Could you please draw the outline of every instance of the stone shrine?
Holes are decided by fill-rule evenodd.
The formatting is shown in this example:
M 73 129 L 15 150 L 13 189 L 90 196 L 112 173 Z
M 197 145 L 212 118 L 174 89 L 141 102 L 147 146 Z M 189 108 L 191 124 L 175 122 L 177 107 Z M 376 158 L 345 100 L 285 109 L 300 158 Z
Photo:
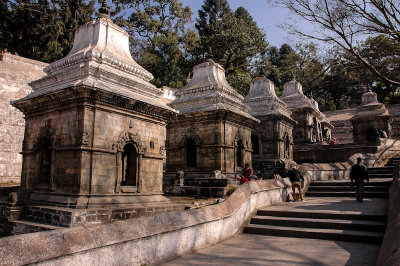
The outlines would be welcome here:
M 234 177 L 235 173 L 243 167 L 245 163 L 252 164 L 251 154 L 252 150 L 251 139 L 251 128 L 260 122 L 249 114 L 249 108 L 242 104 L 243 97 L 228 84 L 225 78 L 225 71 L 220 65 L 209 59 L 208 61 L 194 67 L 193 77 L 185 87 L 175 93 L 176 99 L 170 103 L 170 106 L 178 110 L 180 115 L 171 117 L 167 126 L 167 152 L 166 171 L 172 174 L 178 171 L 183 171 L 186 177 L 214 177 L 214 171 L 219 170 L 228 177 Z
M 95 20 L 84 25 L 77 30 L 72 50 L 67 56 L 45 67 L 46 76 L 31 83 L 34 92 L 19 100 L 14 101 L 13 105 L 24 113 L 26 122 L 23 150 L 23 161 L 21 181 L 21 189 L 31 191 L 30 201 L 34 203 L 49 204 L 81 208 L 100 206 L 166 201 L 162 191 L 162 169 L 165 156 L 165 134 L 167 118 L 177 112 L 158 99 L 162 91 L 149 82 L 154 76 L 134 61 L 130 54 L 128 34 L 109 19 L 107 8 L 103 2 L 99 17 Z
M 292 112 L 292 118 L 298 123 L 294 130 L 293 139 L 295 145 L 299 145 L 315 143 L 322 143 L 324 138 L 329 142 L 330 133 L 332 126 L 323 114 L 318 110 L 318 104 L 313 100 L 311 100 L 306 96 L 303 93 L 301 84 L 295 80 L 293 80 L 283 85 L 284 89 L 280 99 L 287 104 L 288 109 Z
M 250 108 L 250 114 L 262 122 L 253 128 L 251 140 L 253 152 L 252 154 L 253 166 L 256 172 L 260 171 L 263 177 L 269 178 L 275 173 L 282 172 L 285 167 L 288 168 L 290 164 L 294 164 L 293 159 L 293 129 L 297 123 L 291 117 L 291 111 L 288 110 L 285 103 L 276 96 L 275 90 L 275 86 L 272 81 L 263 76 L 251 82 L 250 90 L 243 103 Z
M 367 91 L 362 95 L 361 100 L 361 105 L 356 108 L 355 115 L 351 118 L 351 122 L 353 127 L 353 137 L 355 143 L 365 143 L 371 141 L 377 141 L 381 138 L 391 138 L 391 127 L 392 117 L 389 113 L 384 104 L 378 102 L 377 98 L 377 94 L 371 91 Z M 382 135 L 386 134 L 386 136 Z

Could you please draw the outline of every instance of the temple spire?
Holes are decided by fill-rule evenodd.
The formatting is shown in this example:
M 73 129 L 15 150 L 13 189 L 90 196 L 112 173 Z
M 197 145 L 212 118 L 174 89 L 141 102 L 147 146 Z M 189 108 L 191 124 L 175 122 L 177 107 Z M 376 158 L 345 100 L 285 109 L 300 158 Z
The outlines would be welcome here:
M 108 1 L 104 0 L 102 2 L 101 8 L 100 6 L 99 11 L 100 16 L 109 16 L 110 10 L 110 9 L 107 4 L 107 2 Z

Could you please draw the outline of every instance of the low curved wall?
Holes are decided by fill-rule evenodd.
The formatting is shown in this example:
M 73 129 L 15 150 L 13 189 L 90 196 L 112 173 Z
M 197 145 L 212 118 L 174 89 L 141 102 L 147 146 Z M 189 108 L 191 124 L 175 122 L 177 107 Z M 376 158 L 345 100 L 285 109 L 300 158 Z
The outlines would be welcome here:
M 219 204 L 185 211 L 159 214 L 152 216 L 126 220 L 98 226 L 70 228 L 8 237 L 0 239 L 0 265 L 18 265 L 36 263 L 42 265 L 141 265 L 159 262 L 220 241 L 232 236 L 240 230 L 246 221 L 257 209 L 286 199 L 290 182 L 287 178 L 279 180 L 262 180 L 255 182 L 249 182 L 241 186 L 226 200 Z
M 197 209 L 159 214 L 152 216 L 125 220 L 97 226 L 85 226 L 0 238 L 0 265 L 21 265 L 33 263 L 41 265 L 138 265 L 158 263 L 200 248 L 217 243 L 234 235 L 241 230 L 243 226 L 258 208 L 281 202 L 286 199 L 291 188 L 291 184 L 288 178 L 274 180 L 260 180 L 242 185 L 228 198 L 222 203 Z M 304 174 L 306 189 L 312 180 L 348 179 L 349 168 L 355 163 L 357 157 L 366 158 L 371 155 L 355 154 L 347 162 L 328 164 L 302 164 L 299 170 Z M 368 166 L 375 164 L 381 156 L 373 156 L 372 160 L 366 160 Z M 400 237 L 400 226 L 398 232 Z
M 400 167 L 398 163 L 395 169 L 395 173 L 393 182 L 390 189 L 389 196 L 388 218 L 387 225 L 382 245 L 381 244 L 380 252 L 378 260 L 377 265 L 384 266 L 400 265 L 400 177 Z

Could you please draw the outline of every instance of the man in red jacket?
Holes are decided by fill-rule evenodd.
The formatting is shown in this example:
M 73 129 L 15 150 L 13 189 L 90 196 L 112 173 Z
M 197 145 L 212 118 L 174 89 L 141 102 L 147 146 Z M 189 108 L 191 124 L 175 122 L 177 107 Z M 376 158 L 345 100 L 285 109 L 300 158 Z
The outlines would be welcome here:
M 350 175 L 351 183 L 353 186 L 355 182 L 356 194 L 356 200 L 360 202 L 363 202 L 364 190 L 364 180 L 368 180 L 366 181 L 369 182 L 369 180 L 367 168 L 363 163 L 363 161 L 361 157 L 357 158 L 357 164 L 353 165 L 351 169 Z

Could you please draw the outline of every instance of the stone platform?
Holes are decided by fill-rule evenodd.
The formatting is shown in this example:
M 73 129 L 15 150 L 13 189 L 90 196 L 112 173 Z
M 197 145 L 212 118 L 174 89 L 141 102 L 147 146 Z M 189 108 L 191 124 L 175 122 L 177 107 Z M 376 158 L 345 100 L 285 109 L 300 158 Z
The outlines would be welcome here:
M 376 265 L 380 246 L 375 244 L 358 243 L 305 238 L 281 237 L 276 236 L 245 234 L 240 234 L 232 238 L 200 250 L 194 253 L 180 257 L 165 263 L 162 265 L 372 265 Z M 387 199 L 367 199 L 362 203 L 357 202 L 354 198 L 322 198 L 312 197 L 300 202 L 290 202 L 277 204 L 263 209 L 273 211 L 317 212 L 322 213 L 357 215 L 385 215 L 387 210 Z

